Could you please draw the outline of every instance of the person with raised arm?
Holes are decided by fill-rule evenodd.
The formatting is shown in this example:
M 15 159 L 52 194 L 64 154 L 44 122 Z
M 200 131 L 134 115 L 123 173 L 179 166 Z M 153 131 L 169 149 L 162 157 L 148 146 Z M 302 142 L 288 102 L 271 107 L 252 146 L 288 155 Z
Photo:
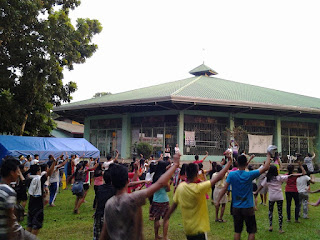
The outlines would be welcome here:
M 224 168 L 214 177 L 210 180 L 205 181 L 197 184 L 198 178 L 197 176 L 198 172 L 198 165 L 194 163 L 188 164 L 186 168 L 187 178 L 187 182 L 181 182 L 178 186 L 176 190 L 175 194 L 173 198 L 173 203 L 171 207 L 166 215 L 164 219 L 164 226 L 167 225 L 170 217 L 177 207 L 179 205 L 181 209 L 182 216 L 185 233 L 188 240 L 193 240 L 197 239 L 204 240 L 206 239 L 206 235 L 210 230 L 209 216 L 208 211 L 206 197 L 206 193 L 210 191 L 212 186 L 217 182 L 223 178 L 231 165 L 232 161 L 231 152 L 227 153 L 228 162 Z M 168 235 L 165 232 L 164 236 Z
M 180 155 L 176 154 L 173 158 L 174 164 L 153 184 L 148 188 L 128 194 L 127 190 L 129 182 L 128 179 L 128 171 L 125 166 L 118 164 L 114 164 L 110 169 L 110 175 L 112 184 L 116 190 L 116 195 L 109 199 L 104 210 L 104 222 L 100 238 L 100 240 L 108 239 L 115 240 L 119 239 L 124 240 L 138 240 L 143 239 L 143 233 L 142 229 L 143 225 L 142 210 L 142 205 L 146 204 L 146 199 L 163 187 L 167 186 L 168 182 L 176 169 L 179 165 L 180 161 Z
M 195 160 L 196 161 L 192 162 L 196 164 L 203 163 L 203 161 L 208 157 L 208 153 L 206 150 L 206 155 L 200 160 L 199 161 L 199 156 L 197 155 L 195 155 Z
M 276 146 L 270 145 L 267 150 L 267 159 L 264 166 L 260 169 L 247 172 L 246 169 L 248 161 L 247 157 L 243 155 L 238 156 L 237 162 L 239 170 L 237 171 L 230 172 L 227 178 L 226 183 L 223 189 L 222 189 L 215 205 L 219 206 L 221 200 L 227 190 L 229 185 L 233 186 L 232 187 L 232 212 L 234 220 L 234 240 L 240 240 L 243 227 L 243 222 L 245 221 L 247 227 L 248 237 L 249 240 L 255 240 L 255 234 L 257 231 L 255 215 L 253 197 L 252 180 L 256 178 L 261 174 L 265 172 L 269 169 L 270 165 L 271 156 L 274 155 L 276 150 L 277 150 Z
M 67 160 L 64 160 L 63 162 L 55 166 L 52 175 L 51 174 L 49 181 L 50 183 L 49 187 L 50 195 L 49 202 L 49 206 L 54 207 L 56 207 L 55 206 L 54 202 L 58 193 L 59 189 L 60 178 L 59 169 L 64 166 L 67 162 Z M 54 159 L 52 155 L 49 155 L 49 159 L 48 163 L 47 163 L 50 168 L 53 163 L 53 159 Z M 57 159 L 60 159 L 64 156 L 62 155 Z
M 28 191 L 29 195 L 28 213 L 27 226 L 27 230 L 36 236 L 38 234 L 43 225 L 44 217 L 44 195 L 45 197 L 44 189 L 44 185 L 48 177 L 50 177 L 52 174 L 56 165 L 56 161 L 53 157 L 51 166 L 47 172 L 41 173 L 41 169 L 39 165 L 35 164 L 30 166 L 30 179 L 27 180 L 30 182 Z
M 279 175 L 277 166 L 273 165 L 271 165 L 269 169 L 265 179 L 262 181 L 261 185 L 258 190 L 257 188 L 257 193 L 264 187 L 268 186 L 269 196 L 269 214 L 268 212 L 269 220 L 269 232 L 273 231 L 272 221 L 273 217 L 273 211 L 275 203 L 277 203 L 279 224 L 279 233 L 284 233 L 282 226 L 283 218 L 282 213 L 283 201 L 284 199 L 282 191 L 282 186 L 281 186 L 283 182 L 288 182 L 288 179 L 302 175 L 300 174 Z
M 107 161 L 103 163 L 102 167 L 104 171 L 105 170 L 108 170 L 109 165 L 112 163 L 117 162 L 119 155 L 119 153 L 117 149 L 115 150 L 116 154 L 116 155 L 114 159 L 112 159 L 112 155 L 110 154 L 107 155 Z

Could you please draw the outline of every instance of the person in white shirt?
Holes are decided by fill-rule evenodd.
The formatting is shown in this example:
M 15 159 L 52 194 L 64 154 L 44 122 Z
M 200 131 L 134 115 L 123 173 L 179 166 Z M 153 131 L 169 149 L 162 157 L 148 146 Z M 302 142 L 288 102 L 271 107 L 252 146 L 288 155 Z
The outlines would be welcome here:
M 315 153 L 313 153 L 313 155 L 310 153 L 309 152 L 305 158 L 304 157 L 304 162 L 307 166 L 308 170 L 310 173 L 314 173 L 313 159 L 315 158 Z
M 308 184 L 309 182 L 313 184 L 316 182 L 307 175 L 303 175 L 299 177 L 298 177 L 296 181 L 297 185 L 297 189 L 299 194 L 299 203 L 300 207 L 299 211 L 299 215 L 300 217 L 301 205 L 303 208 L 303 218 L 308 219 L 308 201 L 309 197 L 308 192 L 309 188 Z M 308 170 L 308 169 L 307 165 L 303 165 L 304 168 L 307 172 Z M 298 169 L 298 173 L 302 173 L 302 169 Z
M 104 171 L 105 170 L 109 170 L 108 169 L 111 163 L 117 162 L 118 156 L 119 158 L 119 154 L 118 150 L 114 150 L 116 151 L 116 156 L 113 160 L 111 154 L 108 154 L 107 157 L 107 161 L 103 163 L 102 167 Z
M 49 180 L 50 184 L 49 187 L 50 195 L 49 202 L 49 206 L 53 207 L 55 206 L 54 202 L 56 198 L 59 188 L 60 177 L 59 172 L 59 168 L 63 167 L 68 161 L 66 160 L 61 163 L 55 166 L 52 175 L 51 175 Z M 53 156 L 51 154 L 49 157 L 48 166 L 50 167 L 55 160 Z
M 180 150 L 178 145 L 177 143 L 174 150 L 175 152 L 175 154 L 180 154 Z

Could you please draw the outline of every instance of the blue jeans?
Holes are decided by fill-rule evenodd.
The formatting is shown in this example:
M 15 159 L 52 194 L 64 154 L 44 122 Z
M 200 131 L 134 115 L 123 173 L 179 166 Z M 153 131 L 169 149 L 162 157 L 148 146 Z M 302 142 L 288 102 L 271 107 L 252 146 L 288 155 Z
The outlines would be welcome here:
M 50 183 L 49 189 L 50 193 L 50 197 L 49 202 L 50 205 L 54 203 L 56 196 L 58 192 L 59 187 L 59 183 L 57 182 L 53 182 L 55 183 Z

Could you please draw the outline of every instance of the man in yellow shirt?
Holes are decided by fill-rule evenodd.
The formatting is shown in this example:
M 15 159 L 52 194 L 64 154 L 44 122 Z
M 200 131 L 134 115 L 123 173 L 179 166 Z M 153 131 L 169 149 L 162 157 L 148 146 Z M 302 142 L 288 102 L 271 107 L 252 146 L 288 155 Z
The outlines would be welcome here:
M 195 183 L 197 182 L 198 165 L 193 163 L 188 164 L 186 170 L 188 182 L 181 182 L 178 186 L 173 199 L 174 202 L 164 219 L 164 224 L 168 224 L 168 221 L 172 213 L 174 212 L 178 205 L 180 205 L 182 214 L 184 229 L 188 240 L 206 240 L 206 233 L 210 231 L 210 227 L 208 211 L 207 207 L 206 194 L 216 182 L 223 178 L 223 177 L 228 170 L 232 162 L 231 153 L 228 153 L 227 158 L 228 158 L 228 162 L 224 168 L 224 169 L 220 171 L 218 175 L 210 180 L 199 183 Z

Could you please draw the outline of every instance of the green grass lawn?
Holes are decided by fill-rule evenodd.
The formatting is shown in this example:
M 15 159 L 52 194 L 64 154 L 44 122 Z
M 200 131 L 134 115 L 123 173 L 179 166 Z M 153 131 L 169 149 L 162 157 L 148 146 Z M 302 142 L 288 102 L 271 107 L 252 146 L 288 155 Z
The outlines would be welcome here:
M 86 198 L 87 202 L 81 206 L 79 215 L 73 215 L 73 210 L 75 198 L 72 194 L 70 190 L 61 190 L 57 197 L 56 203 L 56 207 L 45 207 L 45 217 L 43 229 L 40 230 L 39 239 L 61 239 L 71 240 L 92 239 L 93 227 L 93 220 L 92 216 L 94 212 L 92 206 L 94 195 L 93 187 L 91 187 Z M 278 220 L 276 206 L 274 213 L 274 232 L 268 232 L 268 206 L 258 205 L 259 210 L 256 213 L 258 232 L 255 239 L 264 240 L 276 239 L 305 240 L 309 240 L 320 239 L 320 207 L 314 207 L 310 206 L 309 211 L 309 215 L 310 219 L 301 219 L 301 223 L 286 223 L 286 205 L 284 201 L 283 213 L 284 217 L 283 229 L 285 233 L 281 235 L 278 232 Z M 214 216 L 215 212 L 214 207 L 208 199 L 208 210 L 210 215 L 211 231 L 208 235 L 208 239 L 215 239 L 219 240 L 226 239 L 233 239 L 233 221 L 230 213 L 230 203 L 227 204 L 225 215 L 226 223 L 218 223 L 214 222 Z M 170 220 L 169 233 L 169 238 L 172 240 L 186 239 L 184 234 L 180 210 L 178 209 L 172 216 Z M 145 239 L 149 240 L 153 239 L 153 222 L 148 220 L 148 214 L 149 204 L 147 200 L 147 204 L 143 207 L 144 223 L 144 231 Z M 310 194 L 310 202 L 314 202 L 319 199 L 320 194 Z M 320 183 L 311 186 L 312 190 L 320 189 Z M 242 239 L 247 239 L 247 234 L 244 230 Z M 292 208 L 292 218 L 294 218 L 294 208 Z M 172 199 L 172 192 L 170 192 L 170 199 Z M 25 219 L 23 226 L 27 223 Z

